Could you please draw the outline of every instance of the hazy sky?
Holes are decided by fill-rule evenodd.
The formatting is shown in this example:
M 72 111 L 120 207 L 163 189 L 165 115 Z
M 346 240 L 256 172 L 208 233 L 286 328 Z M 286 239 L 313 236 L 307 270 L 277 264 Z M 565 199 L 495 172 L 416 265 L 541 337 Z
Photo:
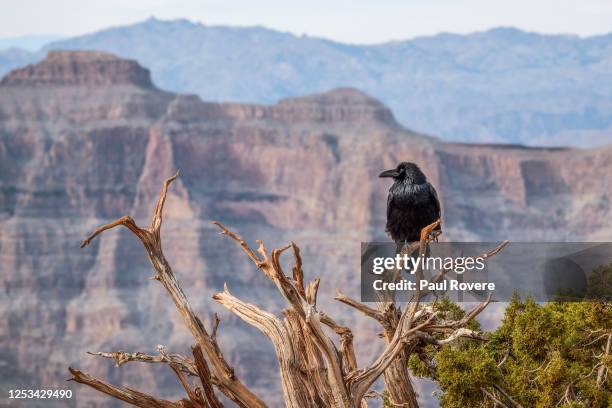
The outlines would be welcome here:
M 612 0 L 361 0 L 188 0 L 0 0 L 0 37 L 11 37 L 29 34 L 49 34 L 72 35 L 87 33 L 111 26 L 123 25 L 143 20 L 151 16 L 163 19 L 186 18 L 206 24 L 249 25 L 261 25 L 294 33 L 325 37 L 346 42 L 371 43 L 437 33 L 442 31 L 462 33 L 482 30 L 497 26 L 513 26 L 527 30 L 548 33 L 574 33 L 582 36 L 612 32 Z

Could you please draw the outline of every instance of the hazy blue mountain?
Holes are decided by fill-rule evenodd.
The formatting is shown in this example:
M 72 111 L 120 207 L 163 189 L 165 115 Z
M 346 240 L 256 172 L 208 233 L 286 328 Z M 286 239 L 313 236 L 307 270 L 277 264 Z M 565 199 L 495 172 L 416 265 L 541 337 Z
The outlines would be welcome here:
M 36 51 L 45 45 L 51 42 L 60 40 L 65 37 L 54 35 L 26 35 L 24 36 L 13 37 L 5 38 L 0 38 L 0 49 L 17 48 L 30 51 Z
M 566 35 L 540 35 L 509 28 L 502 28 L 466 35 L 444 34 L 376 45 L 349 45 L 318 38 L 299 36 L 258 27 L 242 28 L 204 25 L 183 20 L 167 21 L 151 19 L 138 24 L 108 29 L 95 33 L 50 44 L 44 49 L 100 49 L 134 59 L 151 69 L 154 83 L 171 91 L 196 93 L 206 100 L 272 103 L 284 97 L 324 91 L 338 86 L 352 86 L 362 89 L 390 106 L 400 122 L 413 129 L 455 141 L 542 144 L 592 145 L 612 142 L 612 35 L 584 38 Z M 0 74 L 16 66 L 15 59 L 0 52 Z M 42 58 L 41 54 L 30 54 L 31 61 Z
M 7 49 L 0 49 L 0 76 L 2 76 L 9 71 L 37 61 L 43 58 L 45 54 L 44 52 L 32 52 L 18 48 L 9 48 Z

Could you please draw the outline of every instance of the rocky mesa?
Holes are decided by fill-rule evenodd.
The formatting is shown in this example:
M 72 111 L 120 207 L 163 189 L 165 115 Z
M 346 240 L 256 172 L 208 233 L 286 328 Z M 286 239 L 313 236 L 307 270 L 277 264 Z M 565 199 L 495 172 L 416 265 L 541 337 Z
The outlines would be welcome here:
M 294 240 L 303 250 L 306 274 L 322 276 L 321 297 L 340 322 L 356 321 L 348 309 L 329 300 L 337 287 L 357 295 L 360 241 L 383 239 L 387 184 L 376 175 L 403 160 L 417 161 L 437 188 L 443 205 L 444 237 L 449 240 L 611 240 L 612 145 L 590 150 L 492 145 L 452 144 L 402 128 L 382 103 L 355 89 L 335 89 L 326 93 L 282 100 L 274 105 L 205 102 L 192 95 L 181 95 L 159 90 L 151 82 L 148 71 L 134 62 L 100 52 L 56 51 L 40 63 L 12 71 L 0 81 L 0 340 L 0 371 L 4 389 L 25 384 L 41 387 L 64 386 L 69 364 L 114 381 L 170 398 L 181 393 L 172 373 L 155 366 L 113 368 L 112 363 L 85 355 L 85 351 L 153 351 L 160 342 L 172 351 L 184 353 L 189 348 L 189 336 L 173 306 L 159 285 L 147 278 L 152 274 L 143 250 L 129 233 L 117 230 L 104 235 L 83 251 L 79 242 L 97 225 L 128 213 L 145 223 L 163 179 L 180 168 L 182 175 L 170 192 L 163 238 L 166 253 L 195 307 L 205 319 L 215 310 L 221 317 L 220 340 L 240 376 L 274 406 L 280 401 L 274 355 L 265 338 L 214 305 L 210 298 L 226 281 L 234 294 L 275 311 L 282 306 L 275 293 L 231 242 L 218 236 L 210 221 L 218 219 L 239 232 L 246 240 L 264 239 L 270 248 Z M 113 406 L 111 401 L 81 387 L 70 404 L 77 406 Z M 357 339 L 360 358 L 367 358 L 378 345 Z M 366 322 L 356 324 L 367 333 Z

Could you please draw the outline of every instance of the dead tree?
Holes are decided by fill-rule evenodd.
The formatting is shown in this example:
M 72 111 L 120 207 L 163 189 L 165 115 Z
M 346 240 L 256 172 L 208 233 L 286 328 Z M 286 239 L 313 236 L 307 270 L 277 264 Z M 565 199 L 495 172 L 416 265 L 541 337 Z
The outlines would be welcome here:
M 280 368 L 281 385 L 286 406 L 292 408 L 328 407 L 347 408 L 367 407 L 366 395 L 378 377 L 384 376 L 392 406 L 417 407 L 416 395 L 412 389 L 406 363 L 410 354 L 418 344 L 446 344 L 462 337 L 484 340 L 483 334 L 466 328 L 467 323 L 487 306 L 489 299 L 479 305 L 459 321 L 446 321 L 439 317 L 434 306 L 419 303 L 426 292 L 418 292 L 403 310 L 393 302 L 388 302 L 383 309 L 375 309 L 339 293 L 336 299 L 377 320 L 383 326 L 386 345 L 381 354 L 363 369 L 358 367 L 353 346 L 353 335 L 350 329 L 341 325 L 317 306 L 317 296 L 320 280 L 316 278 L 305 284 L 299 247 L 293 242 L 284 247 L 268 251 L 260 240 L 258 250 L 253 250 L 244 240 L 220 223 L 215 222 L 221 233 L 235 241 L 267 279 L 274 283 L 287 305 L 282 318 L 232 295 L 226 284 L 223 291 L 213 295 L 213 299 L 244 321 L 260 330 L 272 343 Z M 218 392 L 241 407 L 253 408 L 266 407 L 265 403 L 242 383 L 224 356 L 217 342 L 218 319 L 216 315 L 211 330 L 207 330 L 192 309 L 162 250 L 161 231 L 164 205 L 169 185 L 178 177 L 179 173 L 165 181 L 149 227 L 139 227 L 130 216 L 125 216 L 98 228 L 83 242 L 82 247 L 87 246 L 98 234 L 117 226 L 124 226 L 137 236 L 144 246 L 155 273 L 154 278 L 164 286 L 194 338 L 191 356 L 168 353 L 163 346 L 158 346 L 158 355 L 148 355 L 140 352 L 128 353 L 122 351 L 90 353 L 114 359 L 118 367 L 127 362 L 160 363 L 170 366 L 187 395 L 179 401 L 164 400 L 127 387 L 115 386 L 71 367 L 72 380 L 139 407 L 186 407 L 223 408 Z M 439 221 L 423 229 L 418 247 L 419 254 L 423 254 L 432 230 L 438 225 Z M 280 256 L 289 251 L 293 256 L 292 276 L 287 276 L 281 267 Z M 441 280 L 446 271 L 442 271 L 433 280 Z

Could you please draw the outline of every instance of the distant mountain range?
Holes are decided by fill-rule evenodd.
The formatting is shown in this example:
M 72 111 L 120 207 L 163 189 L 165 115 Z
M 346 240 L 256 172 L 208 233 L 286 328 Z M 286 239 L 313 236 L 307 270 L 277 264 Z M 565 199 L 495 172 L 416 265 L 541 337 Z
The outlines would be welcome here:
M 27 35 L 23 36 L 4 38 L 0 38 L 0 49 L 17 48 L 25 50 L 33 51 L 37 51 L 42 47 L 54 41 L 58 41 L 66 37 L 56 35 Z
M 531 145 L 562 145 L 589 146 L 612 143 L 612 34 L 585 38 L 567 35 L 541 35 L 510 28 L 499 28 L 467 35 L 444 34 L 376 45 L 350 45 L 319 38 L 300 36 L 259 27 L 245 28 L 203 25 L 185 20 L 165 21 L 150 19 L 144 22 L 50 43 L 37 52 L 12 49 L 0 52 L 0 73 L 42 59 L 48 50 L 65 49 L 102 50 L 137 60 L 151 69 L 153 81 L 161 88 L 177 92 L 197 93 L 205 100 L 272 103 L 286 97 L 324 91 L 341 86 L 356 87 L 381 100 L 393 110 L 399 122 L 412 129 L 454 141 L 489 143 L 517 143 Z

